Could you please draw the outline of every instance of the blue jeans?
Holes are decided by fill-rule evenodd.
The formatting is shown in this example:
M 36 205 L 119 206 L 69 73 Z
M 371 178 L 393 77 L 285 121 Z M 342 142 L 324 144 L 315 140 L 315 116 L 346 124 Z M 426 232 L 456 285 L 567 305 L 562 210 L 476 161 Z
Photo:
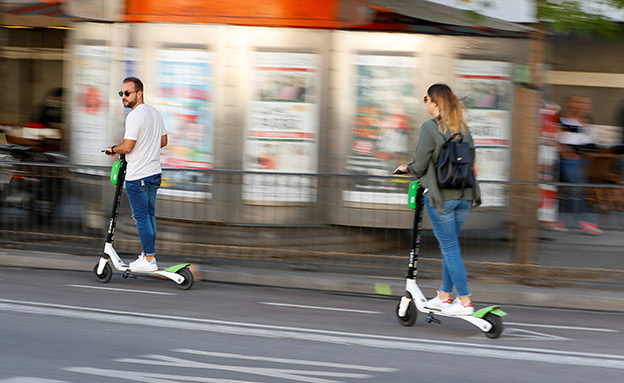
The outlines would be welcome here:
M 155 256 L 155 242 L 157 230 L 155 212 L 155 206 L 157 190 L 161 183 L 161 174 L 156 174 L 142 179 L 130 181 L 126 181 L 126 190 L 131 207 L 134 220 L 135 219 L 144 254 L 148 256 Z
M 452 293 L 455 286 L 458 297 L 466 297 L 471 295 L 468 289 L 466 271 L 461 256 L 459 241 L 459 234 L 463 224 L 472 206 L 472 201 L 466 200 L 452 200 L 444 202 L 444 208 L 440 211 L 430 205 L 428 196 L 425 195 L 424 202 L 427 209 L 434 233 L 438 241 L 442 254 L 443 268 L 442 283 L 440 291 L 444 293 Z
M 584 187 L 565 187 L 561 203 L 564 211 L 568 211 L 572 213 L 576 221 L 584 221 L 594 223 L 594 218 L 587 204 L 586 197 L 586 193 Z M 560 178 L 561 182 L 572 183 L 587 183 L 587 160 L 582 158 L 578 159 L 570 159 L 560 158 Z

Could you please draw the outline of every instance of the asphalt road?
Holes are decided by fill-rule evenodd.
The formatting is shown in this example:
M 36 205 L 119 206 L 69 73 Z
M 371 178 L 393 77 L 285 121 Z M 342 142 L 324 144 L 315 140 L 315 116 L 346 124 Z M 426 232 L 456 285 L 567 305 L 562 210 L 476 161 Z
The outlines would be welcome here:
M 425 323 L 422 313 L 413 327 L 402 327 L 395 318 L 396 299 L 334 294 L 312 291 L 199 282 L 189 291 L 178 290 L 172 282 L 148 277 L 124 281 L 117 273 L 109 284 L 98 284 L 90 273 L 52 270 L 0 268 L 0 383 L 105 382 L 166 382 L 275 383 L 298 382 L 328 383 L 424 381 L 459 382 L 559 382 L 620 381 L 624 368 L 624 314 L 511 306 L 505 307 L 505 333 L 497 340 L 488 339 L 475 327 L 459 319 L 445 319 L 441 325 Z

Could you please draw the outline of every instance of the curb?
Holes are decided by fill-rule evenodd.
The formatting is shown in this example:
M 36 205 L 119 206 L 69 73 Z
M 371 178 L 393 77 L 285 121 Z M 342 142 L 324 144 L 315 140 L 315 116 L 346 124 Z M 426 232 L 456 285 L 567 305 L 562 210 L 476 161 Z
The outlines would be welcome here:
M 230 266 L 210 266 L 194 263 L 191 268 L 196 281 L 204 280 L 215 282 L 317 290 L 365 295 L 397 297 L 403 295 L 405 279 L 383 277 L 351 275 L 304 271 L 290 271 L 261 268 Z M 519 305 L 556 308 L 619 312 L 624 312 L 624 296 L 619 291 L 555 287 L 535 287 L 531 286 L 471 283 L 470 288 L 475 301 L 480 302 L 495 303 L 501 305 Z M 91 272 L 99 257 L 89 257 L 16 250 L 0 251 L 0 267 L 17 267 Z M 419 284 L 425 293 L 434 296 L 438 281 L 420 280 Z

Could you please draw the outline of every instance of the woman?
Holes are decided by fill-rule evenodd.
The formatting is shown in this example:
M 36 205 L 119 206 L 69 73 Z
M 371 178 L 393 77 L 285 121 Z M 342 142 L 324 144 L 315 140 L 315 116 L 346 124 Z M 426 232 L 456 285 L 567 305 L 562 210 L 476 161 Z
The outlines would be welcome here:
M 591 104 L 591 98 L 579 94 L 569 96 L 566 101 L 566 109 L 560 119 L 560 128 L 557 145 L 560 156 L 560 182 L 575 183 L 588 183 L 587 171 L 589 164 L 589 159 L 586 155 L 586 151 L 594 149 L 594 141 L 587 127 Z M 586 203 L 587 198 L 584 187 L 571 187 L 566 189 L 569 195 L 561 201 L 563 206 L 568 205 L 566 210 L 571 211 L 574 220 L 578 222 L 579 229 L 583 232 L 592 235 L 599 235 L 603 231 L 595 224 L 595 219 L 590 207 Z M 564 224 L 559 224 L 560 231 L 568 231 Z
M 426 121 L 421 127 L 418 144 L 412 161 L 397 168 L 398 172 L 408 172 L 421 179 L 421 185 L 429 189 L 424 199 L 434 233 L 440 245 L 443 263 L 443 273 L 442 284 L 437 296 L 427 302 L 426 307 L 437 310 L 448 315 L 471 315 L 474 311 L 468 287 L 466 272 L 462 261 L 458 237 L 462 226 L 473 205 L 479 206 L 481 202 L 479 187 L 476 178 L 474 188 L 458 189 L 442 189 L 438 186 L 436 169 L 438 156 L 442 145 L 455 133 L 461 133 L 464 142 L 469 143 L 473 158 L 475 158 L 474 142 L 468 130 L 463 112 L 463 106 L 446 84 L 434 84 L 428 90 L 424 100 L 433 119 Z M 450 300 L 454 287 L 458 296 L 454 301 Z

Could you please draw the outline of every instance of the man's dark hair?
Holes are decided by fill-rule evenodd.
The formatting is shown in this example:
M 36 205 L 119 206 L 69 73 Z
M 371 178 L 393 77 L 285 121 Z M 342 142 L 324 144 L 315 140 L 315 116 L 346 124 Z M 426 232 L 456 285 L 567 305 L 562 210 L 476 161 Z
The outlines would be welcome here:
M 143 88 L 143 84 L 141 80 L 135 77 L 128 77 L 123 80 L 123 83 L 133 82 L 135 86 L 135 90 L 138 91 L 142 91 L 143 93 L 144 86 Z

